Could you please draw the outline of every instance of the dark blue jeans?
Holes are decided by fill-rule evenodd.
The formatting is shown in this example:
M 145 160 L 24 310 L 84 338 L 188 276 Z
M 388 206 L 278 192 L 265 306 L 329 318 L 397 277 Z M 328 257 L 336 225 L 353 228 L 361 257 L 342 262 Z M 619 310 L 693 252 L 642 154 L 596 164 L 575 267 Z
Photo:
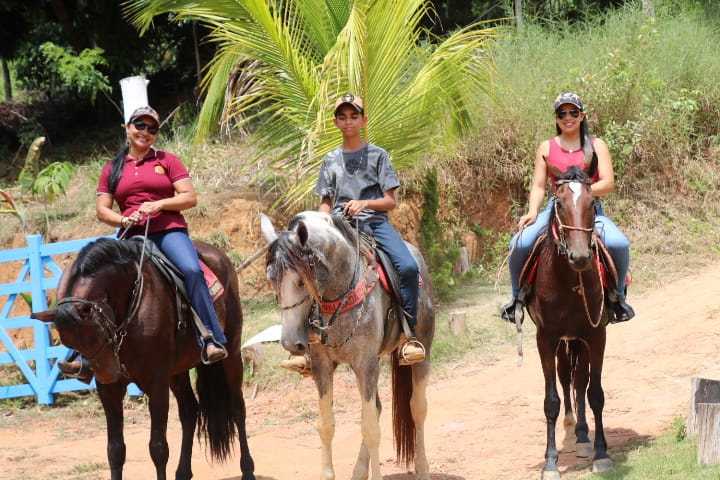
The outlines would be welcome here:
M 400 277 L 400 285 L 404 311 L 410 328 L 414 334 L 417 321 L 417 309 L 419 293 L 419 268 L 417 262 L 411 253 L 406 243 L 395 230 L 389 222 L 375 222 L 362 225 L 371 231 L 379 247 L 388 254 Z
M 215 341 L 225 345 L 227 340 L 219 323 L 212 299 L 204 277 L 196 250 L 186 229 L 174 229 L 166 231 L 149 234 L 148 238 L 153 241 L 176 267 L 183 273 L 189 298 L 192 306 L 209 332 L 213 335 Z

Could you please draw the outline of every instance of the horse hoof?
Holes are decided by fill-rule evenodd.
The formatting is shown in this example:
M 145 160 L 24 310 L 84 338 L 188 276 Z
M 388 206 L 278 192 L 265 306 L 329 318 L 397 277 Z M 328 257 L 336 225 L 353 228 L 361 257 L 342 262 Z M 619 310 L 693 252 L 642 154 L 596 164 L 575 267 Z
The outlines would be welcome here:
M 600 459 L 593 461 L 593 465 L 592 470 L 593 473 L 600 473 L 609 471 L 613 469 L 613 464 L 610 458 L 603 458 L 605 459 Z
M 591 456 L 594 452 L 593 447 L 591 443 L 578 443 L 575 445 L 576 453 L 576 457 L 581 458 L 587 458 Z
M 541 480 L 560 480 L 560 472 L 556 470 L 552 471 L 542 470 Z

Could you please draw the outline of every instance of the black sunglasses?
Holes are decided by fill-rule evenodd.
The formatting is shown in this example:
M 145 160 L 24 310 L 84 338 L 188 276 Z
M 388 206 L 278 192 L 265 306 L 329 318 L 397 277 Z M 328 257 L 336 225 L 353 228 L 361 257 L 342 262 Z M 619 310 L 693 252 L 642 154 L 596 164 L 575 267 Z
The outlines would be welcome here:
M 555 113 L 558 119 L 563 119 L 569 114 L 574 118 L 578 118 L 581 112 L 578 110 L 574 109 L 569 111 L 563 110 L 559 110 Z
M 148 133 L 155 135 L 159 132 L 159 126 L 152 124 L 150 124 L 140 120 L 135 120 L 137 121 L 132 122 L 135 128 L 139 131 L 143 131 L 147 128 Z

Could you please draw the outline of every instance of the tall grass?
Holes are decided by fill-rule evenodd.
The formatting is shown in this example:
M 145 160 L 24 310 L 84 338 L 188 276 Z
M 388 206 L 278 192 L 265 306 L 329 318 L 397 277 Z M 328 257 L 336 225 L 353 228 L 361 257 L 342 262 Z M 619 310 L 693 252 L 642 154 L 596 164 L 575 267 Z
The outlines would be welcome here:
M 557 24 L 553 28 L 530 22 L 521 31 L 509 30 L 498 40 L 493 53 L 499 75 L 495 85 L 496 100 L 486 100 L 478 107 L 484 119 L 474 136 L 449 157 L 438 159 L 444 170 L 437 174 L 456 181 L 457 186 L 447 186 L 448 205 L 458 205 L 461 211 L 472 210 L 471 204 L 495 206 L 499 198 L 508 211 L 502 219 L 495 219 L 494 230 L 483 240 L 495 252 L 484 259 L 497 266 L 504 257 L 507 236 L 527 206 L 527 194 L 536 148 L 544 140 L 555 136 L 553 101 L 556 95 L 567 88 L 578 92 L 585 102 L 591 134 L 604 139 L 610 147 L 616 176 L 616 192 L 602 201 L 606 211 L 626 232 L 631 241 L 632 254 L 663 255 L 668 252 L 706 251 L 717 259 L 719 251 L 712 240 L 718 230 L 720 164 L 720 63 L 716 49 L 720 41 L 720 21 L 689 2 L 658 1 L 654 19 L 644 16 L 639 5 L 631 5 L 573 26 Z M 477 230 L 477 219 L 468 215 L 451 218 L 460 221 L 451 228 Z M 654 274 L 661 262 L 640 273 Z

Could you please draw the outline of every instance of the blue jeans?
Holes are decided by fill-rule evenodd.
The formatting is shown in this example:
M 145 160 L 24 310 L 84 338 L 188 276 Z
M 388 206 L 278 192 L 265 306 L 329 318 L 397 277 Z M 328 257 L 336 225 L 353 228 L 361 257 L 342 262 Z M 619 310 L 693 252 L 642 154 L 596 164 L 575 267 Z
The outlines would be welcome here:
M 195 247 L 186 229 L 173 229 L 171 230 L 149 234 L 148 238 L 153 241 L 168 258 L 183 274 L 190 302 L 192 306 L 207 329 L 213 336 L 215 341 L 225 345 L 227 341 L 218 319 L 208 287 L 203 274 Z
M 363 225 L 371 230 L 378 245 L 389 257 L 400 277 L 400 286 L 402 301 L 408 324 L 414 335 L 417 322 L 417 310 L 419 294 L 419 269 L 417 261 L 411 253 L 402 237 L 398 234 L 389 222 L 374 222 Z
M 614 262 L 618 275 L 618 286 L 616 292 L 619 297 L 625 298 L 626 278 L 629 268 L 630 260 L 629 241 L 619 228 L 604 214 L 600 202 L 596 202 L 596 211 L 595 226 L 603 242 L 606 246 Z M 536 221 L 532 224 L 526 226 L 524 230 L 515 234 L 510 243 L 511 254 L 508 263 L 510 272 L 513 298 L 517 298 L 520 291 L 519 279 L 523 267 L 538 237 L 546 228 L 553 208 L 554 200 L 551 199 L 544 210 L 538 214 Z

